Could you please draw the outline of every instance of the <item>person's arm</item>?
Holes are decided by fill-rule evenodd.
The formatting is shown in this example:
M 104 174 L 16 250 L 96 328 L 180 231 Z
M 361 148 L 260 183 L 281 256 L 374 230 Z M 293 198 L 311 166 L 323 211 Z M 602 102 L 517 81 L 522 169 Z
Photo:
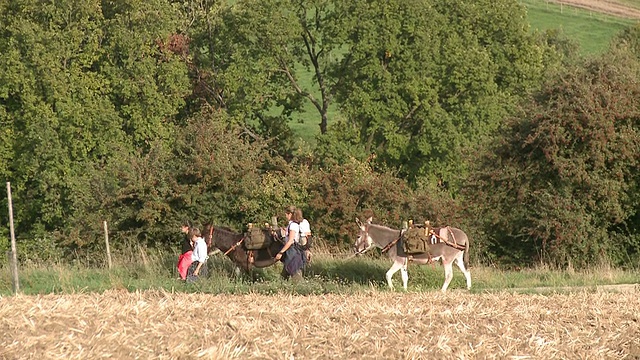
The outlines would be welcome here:
M 292 229 L 290 229 L 288 239 L 284 246 L 276 256 L 274 259 L 279 260 L 282 256 L 293 244 L 295 240 L 296 235 L 296 231 L 292 231 Z
M 195 250 L 197 253 L 197 258 L 198 264 L 195 270 L 194 271 L 194 276 L 198 276 L 201 268 L 206 260 L 207 254 L 206 244 L 204 240 L 200 240 L 196 242 L 194 251 Z
M 198 260 L 198 264 L 195 270 L 194 269 L 194 274 L 195 276 L 199 276 L 199 272 L 203 264 L 203 262 L 199 261 Z

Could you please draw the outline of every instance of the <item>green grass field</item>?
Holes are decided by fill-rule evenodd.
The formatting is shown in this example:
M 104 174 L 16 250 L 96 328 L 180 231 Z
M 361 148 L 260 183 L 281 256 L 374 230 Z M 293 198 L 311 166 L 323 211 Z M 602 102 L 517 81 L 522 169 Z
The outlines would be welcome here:
M 310 101 L 306 100 L 304 103 L 303 113 L 293 113 L 290 126 L 293 131 L 298 137 L 298 139 L 308 144 L 315 145 L 315 136 L 320 133 L 320 124 L 321 120 L 320 113 Z M 306 71 L 301 65 L 297 71 L 298 79 L 302 88 L 309 90 L 318 101 L 322 101 L 317 85 L 313 78 L 313 72 Z M 329 121 L 335 120 L 341 114 L 335 104 L 329 107 L 328 114 Z M 274 114 L 282 110 L 280 109 L 274 109 Z
M 195 283 L 186 283 L 177 279 L 178 275 L 175 266 L 176 254 L 155 254 L 150 251 L 146 258 L 146 266 L 139 258 L 122 261 L 111 270 L 103 268 L 91 268 L 63 265 L 46 265 L 23 267 L 19 269 L 21 293 L 29 295 L 44 294 L 100 293 L 109 289 L 121 289 L 131 291 L 154 289 L 170 292 L 200 292 L 214 294 L 247 294 L 251 293 L 272 294 L 280 293 L 305 295 L 334 293 L 339 294 L 351 294 L 369 291 L 389 291 L 385 279 L 385 274 L 392 262 L 386 257 L 367 256 L 359 258 L 348 258 L 348 254 L 320 256 L 305 269 L 305 281 L 297 284 L 282 280 L 279 275 L 282 268 L 280 264 L 264 269 L 256 269 L 253 278 L 246 275 L 236 276 L 231 262 L 220 254 L 209 259 L 210 276 Z M 640 272 L 609 269 L 596 269 L 580 272 L 534 269 L 519 271 L 503 271 L 486 267 L 471 267 L 473 285 L 471 293 L 502 291 L 527 292 L 568 292 L 562 287 L 592 287 L 616 284 L 632 284 L 637 282 Z M 441 288 L 444 278 L 444 270 L 438 262 L 427 266 L 409 265 L 409 292 L 426 292 L 437 291 Z M 9 269 L 4 267 L 0 269 L 0 296 L 12 295 L 12 283 Z M 461 272 L 454 266 L 454 278 L 449 287 L 453 291 L 465 289 L 465 280 Z M 393 278 L 397 290 L 402 288 L 399 271 Z
M 537 0 L 520 0 L 521 4 L 527 8 L 529 21 L 533 30 L 561 29 L 568 37 L 576 40 L 580 45 L 582 55 L 588 55 L 602 53 L 608 48 L 610 40 L 618 33 L 625 28 L 634 24 L 635 20 L 624 19 L 595 12 L 567 6 L 562 6 L 545 1 Z

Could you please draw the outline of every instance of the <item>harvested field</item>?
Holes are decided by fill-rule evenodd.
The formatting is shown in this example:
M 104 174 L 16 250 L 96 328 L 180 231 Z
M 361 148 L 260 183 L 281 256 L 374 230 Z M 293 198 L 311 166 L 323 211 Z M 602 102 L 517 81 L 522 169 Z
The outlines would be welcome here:
M 592 292 L 546 295 L 528 295 L 509 293 L 481 294 L 453 291 L 448 294 L 375 292 L 355 295 L 299 296 L 177 294 L 154 291 L 135 293 L 111 291 L 102 294 L 23 296 L 0 298 L 0 359 L 79 359 L 107 357 L 121 359 L 143 358 L 166 359 L 361 359 L 484 358 L 540 359 L 557 358 L 573 359 L 640 358 L 640 299 L 636 293 Z
M 551 2 L 560 3 L 585 9 L 621 17 L 633 19 L 640 19 L 640 9 L 628 6 L 618 1 L 606 0 L 550 0 Z

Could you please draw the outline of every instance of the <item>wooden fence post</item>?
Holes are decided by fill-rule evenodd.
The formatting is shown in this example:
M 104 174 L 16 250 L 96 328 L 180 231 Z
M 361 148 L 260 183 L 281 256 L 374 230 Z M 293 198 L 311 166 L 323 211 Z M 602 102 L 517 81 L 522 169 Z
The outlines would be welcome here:
M 108 269 L 112 270 L 112 261 L 110 251 L 109 239 L 108 232 L 107 221 L 103 221 L 104 233 L 105 237 L 106 249 L 108 265 Z
M 12 273 L 13 285 L 14 294 L 17 294 L 20 290 L 18 270 L 17 263 L 17 254 L 15 234 L 14 227 L 12 205 L 11 189 L 10 182 L 6 182 L 7 188 L 8 204 L 9 212 L 10 228 L 11 240 L 11 253 L 12 251 L 11 260 L 11 269 Z

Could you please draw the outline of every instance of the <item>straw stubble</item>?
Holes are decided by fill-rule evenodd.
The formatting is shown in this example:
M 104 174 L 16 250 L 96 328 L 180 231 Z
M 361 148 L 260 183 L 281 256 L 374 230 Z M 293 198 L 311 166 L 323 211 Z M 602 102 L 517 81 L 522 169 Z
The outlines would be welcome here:
M 471 294 L 461 291 L 446 293 L 367 293 L 352 295 L 298 296 L 175 294 L 158 291 L 137 292 L 111 291 L 101 294 L 0 297 L 0 358 L 79 359 L 106 357 L 122 359 L 143 358 L 171 359 L 351 359 L 492 358 L 544 359 L 551 358 L 640 358 L 640 328 L 637 311 L 640 307 L 640 300 L 635 293 L 585 292 L 569 294 L 539 295 L 503 293 L 491 294 Z

